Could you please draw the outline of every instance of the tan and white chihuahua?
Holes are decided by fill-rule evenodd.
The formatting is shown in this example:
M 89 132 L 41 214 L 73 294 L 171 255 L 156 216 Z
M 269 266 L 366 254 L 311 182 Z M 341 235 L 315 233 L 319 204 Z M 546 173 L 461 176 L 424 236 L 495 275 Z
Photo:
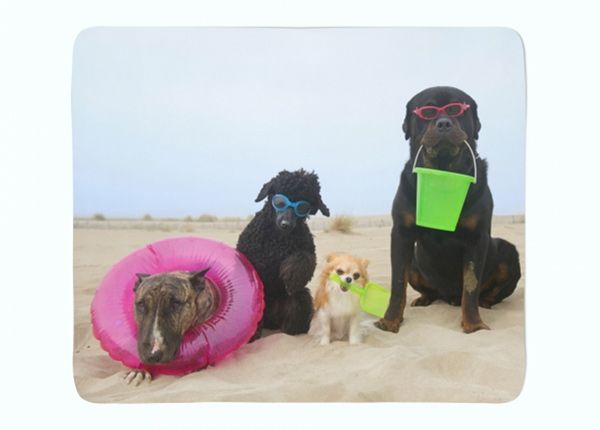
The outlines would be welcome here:
M 351 292 L 345 287 L 330 279 L 331 273 L 339 276 L 344 283 L 356 283 L 364 287 L 368 280 L 367 267 L 369 263 L 368 260 L 345 254 L 332 253 L 327 256 L 325 266 L 320 276 L 320 282 L 315 294 L 314 302 L 316 315 L 321 327 L 320 340 L 320 345 L 327 345 L 333 340 L 341 340 L 347 337 L 350 344 L 357 344 L 362 341 L 362 337 L 360 325 L 362 314 L 359 302 L 359 296 Z

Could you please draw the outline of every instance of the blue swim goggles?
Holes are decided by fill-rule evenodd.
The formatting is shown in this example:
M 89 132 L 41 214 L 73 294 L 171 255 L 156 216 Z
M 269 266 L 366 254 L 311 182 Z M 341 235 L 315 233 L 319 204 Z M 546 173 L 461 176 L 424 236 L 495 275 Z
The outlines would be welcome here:
M 288 197 L 282 194 L 277 194 L 272 197 L 271 202 L 274 209 L 278 212 L 285 212 L 288 208 L 292 207 L 296 216 L 302 218 L 308 216 L 310 212 L 312 207 L 310 203 L 306 201 L 301 201 L 293 202 L 288 199 Z

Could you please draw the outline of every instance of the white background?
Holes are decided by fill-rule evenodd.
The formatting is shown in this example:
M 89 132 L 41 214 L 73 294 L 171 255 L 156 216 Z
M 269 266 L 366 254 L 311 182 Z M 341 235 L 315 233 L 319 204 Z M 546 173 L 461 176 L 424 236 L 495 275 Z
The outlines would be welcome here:
M 0 418 L 12 427 L 53 425 L 62 428 L 182 428 L 323 428 L 329 423 L 330 428 L 456 428 L 509 429 L 535 425 L 535 428 L 598 428 L 599 338 L 598 231 L 593 227 L 597 219 L 597 127 L 600 71 L 597 63 L 598 13 L 582 1 L 558 2 L 477 1 L 371 2 L 338 1 L 264 2 L 224 1 L 210 7 L 199 0 L 158 7 L 156 2 L 105 1 L 92 5 L 81 2 L 14 2 L 0 7 L 0 183 L 2 200 L 0 214 L 1 266 L 0 331 L 3 406 Z M 260 25 L 285 26 L 350 25 L 463 26 L 507 26 L 516 29 L 524 39 L 528 77 L 527 174 L 526 178 L 527 250 L 526 259 L 527 373 L 524 391 L 515 401 L 501 405 L 458 404 L 327 404 L 305 405 L 239 404 L 93 405 L 78 398 L 72 379 L 72 171 L 70 115 L 71 58 L 74 39 L 83 28 L 99 25 Z

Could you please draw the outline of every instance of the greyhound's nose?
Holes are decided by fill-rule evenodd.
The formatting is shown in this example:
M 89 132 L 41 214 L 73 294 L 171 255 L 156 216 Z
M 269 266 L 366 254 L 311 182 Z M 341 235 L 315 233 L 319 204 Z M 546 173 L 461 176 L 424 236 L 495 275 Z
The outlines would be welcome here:
M 151 362 L 157 363 L 158 361 L 159 363 L 162 358 L 163 354 L 163 352 L 159 350 L 157 351 L 156 351 L 150 355 L 149 360 Z
M 352 282 L 352 278 L 349 276 L 348 275 L 345 279 L 345 280 L 347 283 L 351 283 Z
M 438 131 L 443 133 L 449 131 L 452 127 L 453 126 L 452 122 L 449 118 L 445 117 L 441 117 L 436 121 L 435 125 Z

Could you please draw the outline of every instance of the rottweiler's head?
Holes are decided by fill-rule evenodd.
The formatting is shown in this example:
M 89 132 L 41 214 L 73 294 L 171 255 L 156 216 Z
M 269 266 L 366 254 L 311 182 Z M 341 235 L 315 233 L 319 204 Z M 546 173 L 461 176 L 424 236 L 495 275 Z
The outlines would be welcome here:
M 138 351 L 141 361 L 149 364 L 166 363 L 174 359 L 179 349 L 184 333 L 190 328 L 207 319 L 214 310 L 217 303 L 217 299 L 204 276 L 208 269 L 196 272 L 170 272 L 153 275 L 137 274 L 138 278 L 134 288 L 135 296 L 135 305 L 134 312 L 138 329 L 137 340 Z
M 418 93 L 407 103 L 403 129 L 406 139 L 410 139 L 411 151 L 411 158 L 415 156 L 419 147 L 423 146 L 423 161 L 425 166 L 437 168 L 452 168 L 464 154 L 469 154 L 464 141 L 467 140 L 473 149 L 476 150 L 476 142 L 481 125 L 477 113 L 477 104 L 468 94 L 454 87 L 440 86 L 426 89 Z

